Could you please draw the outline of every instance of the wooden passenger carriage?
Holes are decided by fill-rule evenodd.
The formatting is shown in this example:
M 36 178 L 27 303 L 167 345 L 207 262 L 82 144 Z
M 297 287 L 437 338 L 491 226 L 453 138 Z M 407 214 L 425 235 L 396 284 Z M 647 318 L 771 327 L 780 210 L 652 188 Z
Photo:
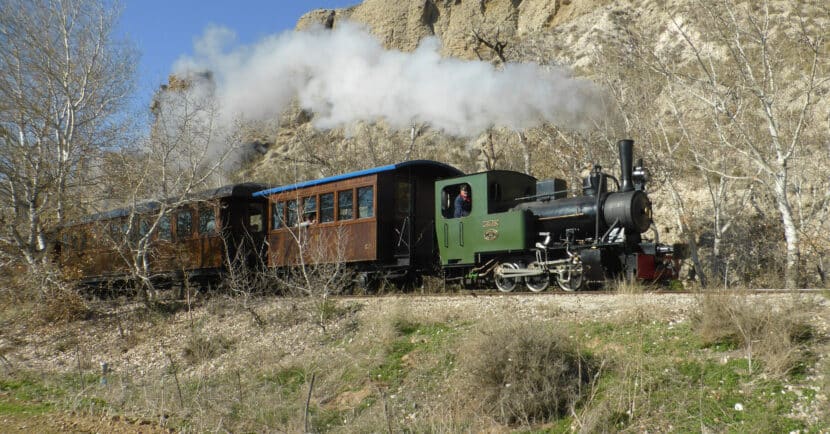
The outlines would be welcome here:
M 226 186 L 194 194 L 188 197 L 186 202 L 166 211 L 159 219 L 158 214 L 163 208 L 163 202 L 146 202 L 135 207 L 123 208 L 91 215 L 76 223 L 59 228 L 55 245 L 55 255 L 65 275 L 74 278 L 82 284 L 95 285 L 130 280 L 130 255 L 134 254 L 137 242 L 151 230 L 155 221 L 159 222 L 151 234 L 148 258 L 152 277 L 160 283 L 179 281 L 185 277 L 204 283 L 216 278 L 225 270 L 230 260 L 240 260 L 251 266 L 258 262 L 261 254 L 265 224 L 265 199 L 251 197 L 253 192 L 261 190 L 264 185 L 248 183 Z
M 461 175 L 460 171 L 450 166 L 432 161 L 416 160 L 255 192 L 254 197 L 269 198 L 268 225 L 268 265 L 272 267 L 288 267 L 303 264 L 347 263 L 360 272 L 369 273 L 379 277 L 391 278 L 404 276 L 407 272 L 426 269 L 434 266 L 436 247 L 434 236 L 434 182 L 438 179 Z

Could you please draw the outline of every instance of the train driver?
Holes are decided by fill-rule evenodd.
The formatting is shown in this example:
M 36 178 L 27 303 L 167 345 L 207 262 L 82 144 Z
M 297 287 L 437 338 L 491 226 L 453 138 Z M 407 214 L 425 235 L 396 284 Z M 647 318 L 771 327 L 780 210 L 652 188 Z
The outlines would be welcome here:
M 454 202 L 454 217 L 457 218 L 467 216 L 469 215 L 471 210 L 472 204 L 471 199 L 470 188 L 468 184 L 463 184 L 460 189 L 460 193 L 456 198 Z

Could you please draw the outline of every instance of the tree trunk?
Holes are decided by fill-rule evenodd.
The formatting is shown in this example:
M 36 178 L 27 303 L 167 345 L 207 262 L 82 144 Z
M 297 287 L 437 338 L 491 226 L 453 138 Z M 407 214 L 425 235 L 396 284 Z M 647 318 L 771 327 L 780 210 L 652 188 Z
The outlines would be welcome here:
M 789 203 L 786 186 L 786 179 L 787 175 L 786 170 L 783 170 L 776 178 L 774 184 L 774 191 L 776 199 L 776 204 L 782 220 L 786 244 L 785 287 L 789 289 L 797 288 L 798 268 L 800 257 L 800 239 L 790 203 Z
M 667 183 L 672 197 L 675 203 L 675 212 L 681 233 L 688 243 L 690 256 L 692 261 L 696 276 L 702 287 L 707 287 L 707 278 L 698 254 L 698 247 L 694 235 L 686 222 L 686 214 L 682 199 L 676 189 L 671 183 Z
M 524 173 L 531 176 L 531 152 L 525 135 L 521 132 L 517 130 L 517 135 L 522 147 L 523 165 Z

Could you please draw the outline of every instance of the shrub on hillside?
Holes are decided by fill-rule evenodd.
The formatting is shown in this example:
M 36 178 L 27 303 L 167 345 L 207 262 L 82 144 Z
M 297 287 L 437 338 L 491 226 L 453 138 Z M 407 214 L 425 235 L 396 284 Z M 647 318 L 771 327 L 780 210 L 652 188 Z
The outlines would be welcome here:
M 470 375 L 468 381 L 469 395 L 491 416 L 502 423 L 513 424 L 544 423 L 567 415 L 587 392 L 591 381 L 598 371 L 598 365 L 590 355 L 583 353 L 573 340 L 543 323 L 530 323 L 497 327 L 484 332 L 470 342 L 461 359 L 461 369 Z
M 69 289 L 58 289 L 60 290 L 50 291 L 36 310 L 36 314 L 39 319 L 46 323 L 64 323 L 86 319 L 88 319 L 92 313 L 85 301 L 77 292 Z
M 50 264 L 45 264 L 35 268 L 28 268 L 22 264 L 7 264 L 0 267 L 0 281 L 4 282 L 0 290 L 0 304 L 3 308 L 5 314 L 13 313 L 22 316 L 27 320 L 42 323 L 64 323 L 89 318 L 92 312 L 84 299 L 74 287 L 65 280 L 59 271 Z
M 815 332 L 805 316 L 810 307 L 793 300 L 781 300 L 777 303 L 744 294 L 708 293 L 700 298 L 695 311 L 691 314 L 693 326 L 706 346 L 724 346 L 740 349 L 744 351 L 752 370 L 754 360 L 758 359 L 764 363 L 764 369 L 771 374 L 785 375 L 802 366 L 805 354 L 802 348 L 804 343 L 812 339 Z
M 189 364 L 195 365 L 204 361 L 212 359 L 221 355 L 228 351 L 234 344 L 233 340 L 221 335 L 206 335 L 200 332 L 194 332 L 187 340 L 184 344 L 182 351 L 183 356 Z

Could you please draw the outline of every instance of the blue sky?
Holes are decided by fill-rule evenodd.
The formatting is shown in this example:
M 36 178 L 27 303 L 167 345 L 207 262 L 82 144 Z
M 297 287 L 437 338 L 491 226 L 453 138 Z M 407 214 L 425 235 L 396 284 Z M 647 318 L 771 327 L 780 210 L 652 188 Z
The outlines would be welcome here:
M 311 10 L 340 8 L 356 4 L 361 0 L 247 0 L 226 1 L 204 0 L 121 0 L 122 14 L 116 34 L 129 39 L 140 51 L 140 62 L 137 68 L 137 91 L 135 97 L 136 107 L 147 107 L 153 91 L 165 82 L 173 64 L 180 56 L 192 54 L 194 39 L 202 35 L 205 28 L 211 24 L 225 26 L 236 32 L 239 44 L 250 44 L 267 35 L 284 32 L 293 28 L 300 16 Z

